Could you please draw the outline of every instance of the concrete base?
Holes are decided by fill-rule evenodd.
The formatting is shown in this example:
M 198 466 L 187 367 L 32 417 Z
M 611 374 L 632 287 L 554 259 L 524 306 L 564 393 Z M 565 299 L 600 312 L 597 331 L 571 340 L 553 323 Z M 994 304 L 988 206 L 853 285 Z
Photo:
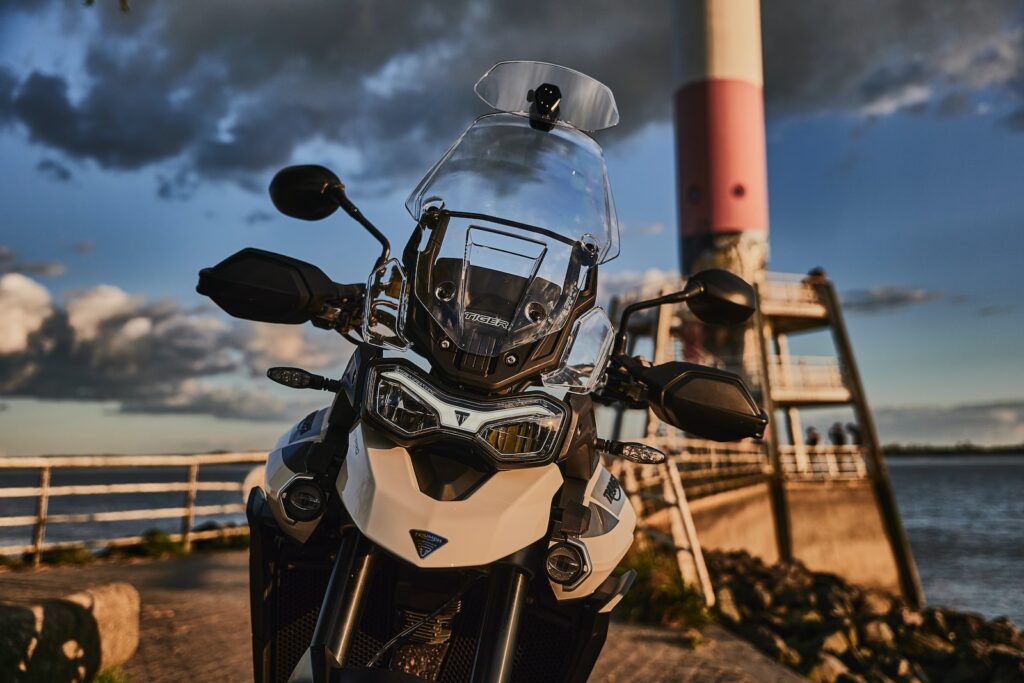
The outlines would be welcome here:
M 768 484 L 758 484 L 753 486 L 721 493 L 691 501 L 689 505 L 700 543 L 703 548 L 728 551 L 733 550 L 744 550 L 771 565 L 778 561 L 777 546 Z
M 853 583 L 881 589 L 896 594 L 900 592 L 898 571 L 871 484 L 867 480 L 854 482 L 804 483 L 791 482 L 786 485 L 787 499 L 790 512 L 790 526 L 794 556 L 814 571 L 834 573 Z
M 851 582 L 899 593 L 898 572 L 871 485 L 868 481 L 823 483 L 786 483 L 786 490 L 794 557 L 814 571 L 834 573 Z M 702 548 L 727 551 L 743 550 L 770 564 L 779 561 L 768 484 L 760 484 L 691 501 L 690 506 Z
M 111 583 L 68 595 L 61 599 L 44 600 L 36 604 L 25 605 L 0 603 L 0 681 L 90 681 L 98 672 L 126 662 L 136 650 L 139 640 L 140 606 L 139 594 L 131 585 L 124 583 Z

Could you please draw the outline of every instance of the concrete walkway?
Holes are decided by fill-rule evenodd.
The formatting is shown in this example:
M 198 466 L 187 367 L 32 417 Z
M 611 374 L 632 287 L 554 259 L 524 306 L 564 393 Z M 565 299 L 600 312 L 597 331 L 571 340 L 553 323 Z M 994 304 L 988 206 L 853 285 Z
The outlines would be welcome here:
M 0 602 L 28 602 L 47 597 L 56 597 L 90 585 L 113 581 L 126 581 L 136 586 L 142 597 L 142 619 L 139 650 L 123 669 L 133 683 L 176 683 L 180 681 L 216 681 L 226 683 L 251 681 L 250 635 L 248 622 L 247 555 L 244 551 L 194 555 L 174 560 L 100 563 L 83 567 L 45 568 L 35 572 L 0 572 Z M 775 664 L 746 643 L 716 626 L 704 629 L 705 643 L 692 650 L 681 646 L 677 634 L 663 629 L 614 624 L 591 681 L 622 683 L 628 681 L 651 681 L 792 683 L 802 680 L 795 674 Z

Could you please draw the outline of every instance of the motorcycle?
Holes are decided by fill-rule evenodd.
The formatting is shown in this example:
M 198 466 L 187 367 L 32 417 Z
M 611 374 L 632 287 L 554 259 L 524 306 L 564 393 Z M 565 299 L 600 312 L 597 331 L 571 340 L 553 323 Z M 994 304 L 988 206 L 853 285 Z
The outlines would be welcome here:
M 309 414 L 282 436 L 268 457 L 264 483 L 249 496 L 251 620 L 256 681 L 586 681 L 607 636 L 609 615 L 630 589 L 635 572 L 614 573 L 633 541 L 636 513 L 606 463 L 617 456 L 641 463 L 661 463 L 665 456 L 649 446 L 598 438 L 594 402 L 652 409 L 661 420 L 697 435 L 722 441 L 761 436 L 768 420 L 738 376 L 681 361 L 653 365 L 625 354 L 630 317 L 640 309 L 685 301 L 698 319 L 715 324 L 739 324 L 754 312 L 754 291 L 728 271 L 710 270 L 691 277 L 679 293 L 626 306 L 616 329 L 597 302 L 598 267 L 618 253 L 618 226 L 601 148 L 590 135 L 619 121 L 613 94 L 605 85 L 577 71 L 539 62 L 502 62 L 477 82 L 475 92 L 494 110 L 477 118 L 417 185 L 406 205 L 416 224 L 400 257 L 392 257 L 388 239 L 352 204 L 340 179 L 321 166 L 293 166 L 280 171 L 269 186 L 273 204 L 289 217 L 320 221 L 340 208 L 378 240 L 382 249 L 366 284 L 336 284 L 315 265 L 250 247 L 201 272 L 197 290 L 238 319 L 334 329 L 356 345 L 342 379 L 329 379 L 298 368 L 270 368 L 269 378 L 286 386 L 334 393 L 332 405 Z

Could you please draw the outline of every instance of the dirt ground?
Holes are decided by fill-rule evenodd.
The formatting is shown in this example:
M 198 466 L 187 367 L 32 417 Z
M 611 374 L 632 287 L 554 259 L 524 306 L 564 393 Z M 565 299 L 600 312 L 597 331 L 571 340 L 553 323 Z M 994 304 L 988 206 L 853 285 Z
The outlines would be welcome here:
M 251 682 L 246 552 L 198 554 L 173 560 L 100 563 L 83 567 L 45 568 L 35 572 L 0 572 L 0 601 L 23 603 L 46 597 L 57 597 L 91 585 L 113 581 L 128 581 L 138 589 L 142 598 L 142 618 L 139 651 L 122 669 L 133 683 L 155 683 L 188 681 Z M 703 629 L 704 643 L 692 650 L 682 646 L 676 633 L 661 629 L 614 623 L 591 681 L 604 682 L 649 681 L 794 683 L 803 679 L 770 661 L 748 644 L 715 625 Z

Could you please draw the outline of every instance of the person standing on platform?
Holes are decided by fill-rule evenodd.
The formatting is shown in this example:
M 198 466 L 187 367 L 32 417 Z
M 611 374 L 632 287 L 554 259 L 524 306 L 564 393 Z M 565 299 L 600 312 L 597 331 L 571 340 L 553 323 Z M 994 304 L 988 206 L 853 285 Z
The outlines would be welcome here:
M 844 446 L 846 443 L 846 434 L 843 425 L 839 422 L 835 422 L 829 430 L 829 438 L 833 446 Z
M 811 449 L 816 448 L 820 440 L 820 436 L 816 429 L 812 426 L 809 426 L 806 431 L 805 444 Z

